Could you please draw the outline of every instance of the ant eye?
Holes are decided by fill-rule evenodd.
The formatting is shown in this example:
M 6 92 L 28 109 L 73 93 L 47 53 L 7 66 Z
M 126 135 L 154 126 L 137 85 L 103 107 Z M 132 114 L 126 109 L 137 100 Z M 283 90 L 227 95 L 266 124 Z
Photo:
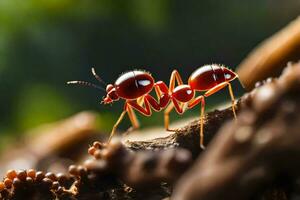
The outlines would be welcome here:
M 225 74 L 225 79 L 230 79 L 231 78 L 231 74 Z

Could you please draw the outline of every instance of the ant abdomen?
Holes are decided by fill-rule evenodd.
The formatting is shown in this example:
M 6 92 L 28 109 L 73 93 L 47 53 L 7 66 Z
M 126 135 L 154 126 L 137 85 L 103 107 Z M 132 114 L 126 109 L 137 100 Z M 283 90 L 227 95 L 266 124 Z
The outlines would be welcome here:
M 190 77 L 188 82 L 192 89 L 199 91 L 206 91 L 212 88 L 217 85 L 226 81 L 230 81 L 236 78 L 236 74 L 227 68 L 220 65 L 214 64 L 210 64 L 212 65 L 206 65 L 199 68 L 192 73 Z

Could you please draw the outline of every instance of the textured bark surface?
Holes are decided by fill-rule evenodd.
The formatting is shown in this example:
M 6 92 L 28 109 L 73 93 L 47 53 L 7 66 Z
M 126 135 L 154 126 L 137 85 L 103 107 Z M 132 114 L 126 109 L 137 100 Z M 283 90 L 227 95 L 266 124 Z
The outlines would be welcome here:
M 195 159 L 198 155 L 204 150 L 200 148 L 199 143 L 200 139 L 199 134 L 199 129 L 200 127 L 199 120 L 194 120 L 196 121 L 191 122 L 186 126 L 179 129 L 173 134 L 166 137 L 153 139 L 154 140 L 142 141 L 127 141 L 125 144 L 128 148 L 135 151 L 143 149 L 151 150 L 162 149 L 177 147 L 188 149 L 192 154 Z M 205 134 L 204 141 L 205 146 L 209 143 L 223 123 L 228 120 L 232 120 L 233 116 L 231 107 L 221 110 L 215 110 L 206 114 L 204 125 L 204 132 Z M 237 106 L 237 111 L 239 111 L 239 107 L 240 103 L 238 102 Z

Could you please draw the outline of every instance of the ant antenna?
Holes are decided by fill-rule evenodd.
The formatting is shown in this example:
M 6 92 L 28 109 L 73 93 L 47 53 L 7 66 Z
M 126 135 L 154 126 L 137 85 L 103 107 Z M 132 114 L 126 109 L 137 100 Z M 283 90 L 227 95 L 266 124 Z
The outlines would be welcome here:
M 89 82 L 83 81 L 68 81 L 67 84 L 80 85 L 90 87 L 92 87 L 103 91 L 106 92 L 106 90 L 100 86 L 94 84 Z
M 91 70 L 94 77 L 101 83 L 105 85 L 107 85 L 107 83 L 100 78 L 99 75 L 98 76 L 94 68 L 92 66 Z

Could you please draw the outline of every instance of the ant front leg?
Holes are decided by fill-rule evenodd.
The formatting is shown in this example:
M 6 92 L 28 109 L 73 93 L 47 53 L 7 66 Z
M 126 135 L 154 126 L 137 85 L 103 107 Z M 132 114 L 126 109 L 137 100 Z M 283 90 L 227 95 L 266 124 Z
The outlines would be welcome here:
M 207 97 L 217 92 L 227 86 L 228 86 L 229 93 L 231 98 L 232 105 L 232 109 L 233 113 L 235 119 L 237 119 L 236 115 L 235 106 L 235 99 L 232 88 L 231 84 L 228 82 L 224 82 L 222 83 L 221 83 L 212 88 L 206 92 L 205 92 L 204 96 Z
M 143 99 L 144 105 L 139 105 L 136 100 L 128 101 L 128 106 L 130 106 L 134 109 L 141 113 L 142 114 L 146 116 L 150 116 L 152 113 L 151 107 L 156 111 L 160 111 L 161 109 L 160 105 L 151 95 L 147 94 L 143 96 Z
M 125 116 L 126 113 L 128 113 L 129 118 L 132 124 L 132 127 L 134 128 L 129 128 L 127 131 L 127 133 L 131 131 L 133 130 L 131 129 L 135 129 L 139 128 L 139 123 L 137 119 L 133 109 L 130 106 L 129 102 L 127 100 L 124 105 L 124 107 L 123 111 L 120 116 L 116 123 L 114 125 L 109 138 L 108 143 L 110 142 L 115 133 L 117 128 Z
M 152 114 L 151 107 L 156 111 L 160 111 L 169 101 L 169 97 L 162 94 L 159 104 L 151 95 L 147 94 L 135 101 L 128 101 L 128 105 L 127 108 L 129 116 L 133 125 L 133 126 L 137 125 L 137 120 L 135 120 L 135 114 L 133 109 L 137 110 L 137 111 L 146 116 L 150 116 Z
M 119 124 L 120 124 L 124 117 L 127 111 L 125 108 L 124 110 L 121 114 L 119 118 L 115 124 L 114 125 L 109 138 L 108 140 L 108 144 L 109 143 L 114 135 Z M 126 102 L 124 107 L 126 107 L 127 102 Z
M 127 112 L 132 125 L 131 127 L 127 129 L 127 131 L 123 134 L 125 135 L 129 134 L 132 131 L 139 128 L 140 126 L 139 122 L 134 111 L 131 106 L 127 106 Z M 143 103 L 144 102 L 138 102 L 139 105 Z

